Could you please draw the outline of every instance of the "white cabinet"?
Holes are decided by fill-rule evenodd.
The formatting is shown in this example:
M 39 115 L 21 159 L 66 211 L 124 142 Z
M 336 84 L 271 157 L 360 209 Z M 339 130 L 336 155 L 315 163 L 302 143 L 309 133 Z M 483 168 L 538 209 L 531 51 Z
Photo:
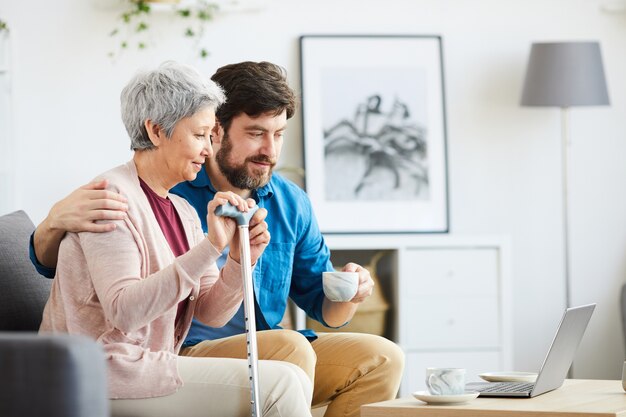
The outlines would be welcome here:
M 400 261 L 398 301 L 400 329 L 399 334 L 399 343 L 409 349 L 466 349 L 489 348 L 499 346 L 499 329 L 498 274 L 497 251 L 493 249 L 459 249 L 406 247 Z M 480 325 L 475 321 L 480 317 Z
M 388 336 L 400 345 L 407 357 L 401 395 L 409 395 L 412 391 L 424 389 L 424 371 L 426 367 L 466 367 L 468 381 L 477 380 L 477 375 L 485 371 L 510 370 L 512 358 L 510 283 L 510 247 L 508 238 L 497 236 L 411 235 L 353 235 L 324 235 L 334 258 L 339 255 L 342 259 L 341 265 L 346 259 L 366 263 L 370 251 L 389 250 L 389 264 L 387 276 L 378 275 L 386 280 L 386 295 L 391 306 Z M 303 319 L 301 315 L 296 322 L 299 327 L 303 327 Z M 365 253 L 365 261 L 359 259 L 359 253 Z

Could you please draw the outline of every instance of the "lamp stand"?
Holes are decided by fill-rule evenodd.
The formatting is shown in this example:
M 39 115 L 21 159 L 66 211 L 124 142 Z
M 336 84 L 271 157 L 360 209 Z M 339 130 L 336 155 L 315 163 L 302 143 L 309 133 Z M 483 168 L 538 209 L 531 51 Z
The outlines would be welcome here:
M 565 295 L 565 301 L 566 307 L 571 307 L 570 275 L 569 244 L 569 183 L 568 174 L 569 172 L 568 165 L 570 141 L 569 136 L 569 107 L 561 107 L 561 129 L 562 141 L 561 145 L 562 155 L 562 213 L 563 217 L 564 261 Z
M 570 272 L 569 239 L 569 182 L 568 175 L 569 171 L 568 167 L 569 151 L 571 143 L 569 137 L 569 107 L 561 107 L 561 147 L 562 155 L 561 159 L 562 171 L 562 196 L 563 234 L 564 258 L 565 302 L 568 309 L 571 305 Z M 573 363 L 568 370 L 568 378 L 573 378 Z

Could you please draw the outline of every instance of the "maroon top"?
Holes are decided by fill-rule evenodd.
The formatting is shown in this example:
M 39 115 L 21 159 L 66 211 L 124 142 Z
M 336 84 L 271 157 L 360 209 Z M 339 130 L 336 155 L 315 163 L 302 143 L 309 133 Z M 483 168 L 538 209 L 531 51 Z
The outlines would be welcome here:
M 175 257 L 181 256 L 189 250 L 189 246 L 181 220 L 172 202 L 169 198 L 163 198 L 156 193 L 139 177 L 140 185 L 147 198 L 158 223 Z M 179 302 L 176 317 L 176 323 L 187 305 L 186 297 L 183 301 Z

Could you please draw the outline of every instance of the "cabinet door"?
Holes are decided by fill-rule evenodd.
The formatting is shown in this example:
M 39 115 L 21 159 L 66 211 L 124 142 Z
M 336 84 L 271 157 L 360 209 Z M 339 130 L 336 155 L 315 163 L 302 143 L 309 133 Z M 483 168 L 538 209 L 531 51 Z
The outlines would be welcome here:
M 401 343 L 405 348 L 412 349 L 435 350 L 444 349 L 455 350 L 492 349 L 500 347 L 500 341 L 498 300 L 494 297 L 474 297 L 470 298 L 433 296 L 429 297 L 421 296 L 403 300 L 401 304 L 401 316 L 403 325 L 401 329 L 402 339 Z
M 499 273 L 498 251 L 494 248 L 477 249 L 473 248 L 463 249 L 413 249 L 409 248 L 403 254 L 401 267 L 404 290 L 411 295 L 454 295 L 471 297 L 472 296 L 498 295 Z
M 466 368 L 466 382 L 472 382 L 481 380 L 477 375 L 481 373 L 495 371 L 502 371 L 502 354 L 498 351 L 464 352 L 413 352 L 409 351 L 406 355 L 405 369 L 400 391 L 401 396 L 407 396 L 416 391 L 426 389 L 425 380 L 425 369 L 428 367 L 443 367 Z
M 501 308 L 500 304 L 498 252 L 493 248 L 481 249 L 409 249 L 404 252 L 400 260 L 399 305 L 400 342 L 405 348 L 430 350 L 449 349 L 465 350 L 480 349 L 498 349 L 501 344 Z

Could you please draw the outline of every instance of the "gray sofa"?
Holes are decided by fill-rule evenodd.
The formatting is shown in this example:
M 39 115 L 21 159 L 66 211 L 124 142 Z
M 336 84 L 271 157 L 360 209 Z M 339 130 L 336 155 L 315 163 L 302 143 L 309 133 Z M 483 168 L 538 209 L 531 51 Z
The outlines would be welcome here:
M 65 417 L 109 417 L 109 402 L 107 398 L 106 371 L 103 353 L 98 344 L 86 338 L 66 335 L 37 335 L 43 309 L 50 290 L 51 280 L 40 277 L 30 262 L 28 252 L 29 238 L 35 227 L 24 211 L 18 211 L 0 217 L 0 417 L 28 416 Z

